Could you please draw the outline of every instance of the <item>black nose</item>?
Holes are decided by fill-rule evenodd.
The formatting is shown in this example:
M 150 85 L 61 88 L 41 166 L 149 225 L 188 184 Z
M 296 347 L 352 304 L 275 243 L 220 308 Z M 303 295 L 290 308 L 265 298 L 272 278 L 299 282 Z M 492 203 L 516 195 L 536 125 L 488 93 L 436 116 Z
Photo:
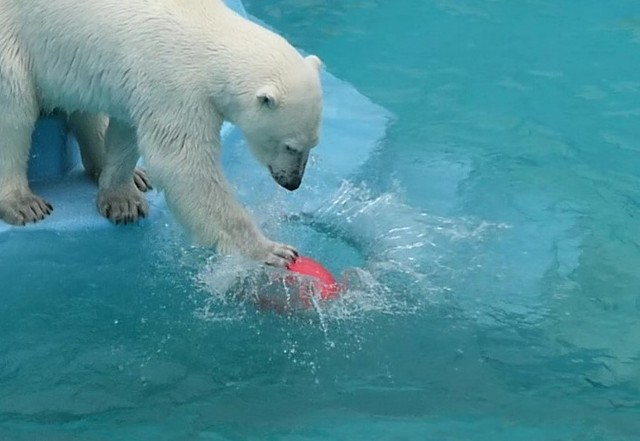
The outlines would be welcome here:
M 299 188 L 301 184 L 301 180 L 300 176 L 295 178 L 289 179 L 283 182 L 279 182 L 280 185 L 284 188 L 290 191 L 293 191 Z

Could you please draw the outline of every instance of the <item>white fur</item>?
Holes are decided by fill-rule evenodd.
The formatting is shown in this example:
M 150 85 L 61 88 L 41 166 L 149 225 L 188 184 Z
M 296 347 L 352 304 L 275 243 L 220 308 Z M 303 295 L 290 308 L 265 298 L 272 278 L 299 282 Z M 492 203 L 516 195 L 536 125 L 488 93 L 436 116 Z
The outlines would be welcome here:
M 294 257 L 295 249 L 267 240 L 231 192 L 219 164 L 221 123 L 226 119 L 242 128 L 256 157 L 267 166 L 278 183 L 292 190 L 299 185 L 310 149 L 318 142 L 322 102 L 319 74 L 321 63 L 316 56 L 303 57 L 279 36 L 235 14 L 220 0 L 0 0 L 0 102 L 3 108 L 0 118 L 0 218 L 15 223 L 37 220 L 46 215 L 39 199 L 27 188 L 26 169 L 32 129 L 41 110 L 61 109 L 70 114 L 70 126 L 80 141 L 85 166 L 99 178 L 99 209 L 114 221 L 134 220 L 146 214 L 146 202 L 134 185 L 134 166 L 141 152 L 153 182 L 164 190 L 168 202 L 184 225 L 201 244 L 217 245 L 221 252 L 239 252 L 281 267 Z

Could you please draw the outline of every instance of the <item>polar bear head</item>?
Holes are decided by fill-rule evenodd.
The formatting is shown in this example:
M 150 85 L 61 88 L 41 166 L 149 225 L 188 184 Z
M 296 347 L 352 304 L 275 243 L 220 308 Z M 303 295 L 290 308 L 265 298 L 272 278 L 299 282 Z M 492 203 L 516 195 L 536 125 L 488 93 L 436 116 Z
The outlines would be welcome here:
M 298 58 L 297 63 L 290 63 L 287 69 L 275 69 L 274 77 L 260 85 L 254 93 L 245 95 L 244 110 L 236 122 L 243 131 L 250 147 L 256 158 L 268 168 L 275 181 L 281 186 L 292 191 L 300 186 L 311 149 L 319 143 L 323 103 L 320 79 L 321 62 L 318 57 L 311 55 L 303 58 L 296 54 Z

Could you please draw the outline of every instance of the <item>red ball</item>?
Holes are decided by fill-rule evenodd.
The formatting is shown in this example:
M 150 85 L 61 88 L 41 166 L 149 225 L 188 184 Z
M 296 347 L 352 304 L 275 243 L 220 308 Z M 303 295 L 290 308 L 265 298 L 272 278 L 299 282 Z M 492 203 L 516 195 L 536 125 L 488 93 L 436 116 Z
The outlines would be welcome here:
M 320 263 L 308 257 L 303 256 L 299 256 L 294 262 L 288 265 L 288 270 L 296 273 L 314 278 L 314 284 L 316 289 L 320 294 L 321 300 L 329 300 L 337 296 L 340 291 L 340 286 L 332 274 Z M 301 288 L 301 296 L 309 296 Z

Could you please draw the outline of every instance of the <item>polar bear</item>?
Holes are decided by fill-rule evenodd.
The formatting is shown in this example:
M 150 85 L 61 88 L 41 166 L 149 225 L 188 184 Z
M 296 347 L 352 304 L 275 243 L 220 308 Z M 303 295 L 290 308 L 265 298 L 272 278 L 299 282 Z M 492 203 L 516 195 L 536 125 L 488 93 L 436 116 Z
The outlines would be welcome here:
M 322 114 L 321 61 L 316 55 L 301 56 L 284 38 L 236 14 L 220 0 L 0 0 L 0 219 L 15 224 L 40 220 L 50 213 L 52 207 L 29 189 L 26 172 L 32 131 L 40 111 L 61 110 L 70 115 L 71 129 L 78 135 L 85 165 L 93 165 L 99 181 L 98 206 L 101 213 L 116 222 L 134 221 L 147 214 L 148 204 L 135 183 L 137 160 L 141 154 L 153 184 L 163 191 L 169 207 L 198 243 L 217 247 L 221 253 L 238 253 L 277 266 L 285 266 L 298 256 L 294 247 L 269 240 L 231 192 L 220 164 L 221 141 L 220 132 L 223 121 L 229 121 L 241 128 L 255 157 L 266 166 L 277 183 L 290 191 L 299 188 L 309 154 L 319 140 Z M 103 148 L 104 156 L 98 165 L 91 159 Z

